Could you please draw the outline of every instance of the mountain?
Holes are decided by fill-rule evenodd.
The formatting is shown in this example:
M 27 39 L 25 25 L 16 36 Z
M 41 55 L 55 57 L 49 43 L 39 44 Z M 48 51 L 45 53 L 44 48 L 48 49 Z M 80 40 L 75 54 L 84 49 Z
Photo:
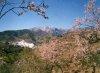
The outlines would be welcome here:
M 18 41 L 25 40 L 25 41 L 30 43 L 41 44 L 43 42 L 45 42 L 50 39 L 50 37 L 54 36 L 58 36 L 63 34 L 67 31 L 63 29 L 53 28 L 47 27 L 43 27 L 39 28 L 41 27 L 37 28 L 35 27 L 31 29 L 29 29 L 17 30 L 13 30 L 0 32 L 0 41 L 3 42 L 7 42 L 16 41 L 14 42 Z
M 38 27 L 40 28 L 35 27 L 30 30 L 35 31 L 42 31 L 48 33 L 52 35 L 57 36 L 64 34 L 67 30 L 63 29 L 55 28 L 53 28 L 46 26 L 42 27 Z

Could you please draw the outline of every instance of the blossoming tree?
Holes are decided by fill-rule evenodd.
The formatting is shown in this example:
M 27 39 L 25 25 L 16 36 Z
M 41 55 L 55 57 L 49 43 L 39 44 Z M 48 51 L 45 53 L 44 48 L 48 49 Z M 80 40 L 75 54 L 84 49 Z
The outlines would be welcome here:
M 39 51 L 42 58 L 45 60 L 49 61 L 55 65 L 56 64 L 60 65 L 62 61 L 63 55 L 64 57 L 65 55 L 65 59 L 63 59 L 64 60 L 67 62 L 68 59 L 73 60 L 75 61 L 76 59 L 76 62 L 77 64 L 81 63 L 83 57 L 86 60 L 84 61 L 88 61 L 87 64 L 88 64 L 90 59 L 89 55 L 92 55 L 91 52 L 92 54 L 92 50 L 90 44 L 92 39 L 93 41 L 95 37 L 96 41 L 97 39 L 97 34 L 99 30 L 100 24 L 100 8 L 95 7 L 95 4 L 96 0 L 89 0 L 87 5 L 86 6 L 85 10 L 85 14 L 83 18 L 77 18 L 75 22 L 75 23 L 72 28 L 74 31 L 73 30 L 74 34 L 74 43 L 75 47 L 73 50 L 71 46 L 69 51 L 68 53 L 68 49 L 70 47 L 65 46 L 70 44 L 67 44 L 69 43 L 65 44 L 65 41 L 54 40 L 52 41 L 48 44 L 43 44 L 40 48 L 39 46 Z M 94 61 L 91 63 L 94 64 L 93 62 L 96 62 Z M 72 42 L 71 44 L 73 45 Z M 67 48 L 67 53 L 66 51 Z M 79 63 L 77 63 L 78 62 L 79 60 Z M 95 71 L 94 68 L 93 70 Z M 69 56 L 68 54 L 69 52 Z
M 50 63 L 52 66 L 51 71 L 55 65 L 56 66 L 57 66 L 62 70 L 61 66 L 60 65 L 60 61 L 61 57 L 63 54 L 64 50 L 65 50 L 63 46 L 65 45 L 62 45 L 60 41 L 56 39 L 51 40 L 53 41 L 49 41 L 51 42 L 47 44 L 43 44 L 39 47 L 39 51 L 42 58 L 43 59 L 49 62 L 50 62 Z M 62 71 L 62 72 L 63 72 L 64 71 Z
M 100 35 L 100 7 L 96 7 L 96 0 L 88 0 L 88 2 L 85 9 L 85 14 L 83 18 L 80 18 L 76 19 L 76 21 L 73 27 L 73 29 L 75 32 L 74 36 L 76 40 L 75 39 L 77 46 L 78 44 L 79 49 L 84 49 L 84 54 L 87 54 L 88 52 L 88 55 L 93 55 L 93 51 L 92 53 L 93 49 L 91 47 L 90 49 L 90 44 L 93 43 L 97 42 L 99 38 L 98 39 L 98 35 Z M 88 62 L 90 58 L 88 58 L 90 57 L 86 55 L 84 58 Z M 93 67 L 95 62 L 93 59 L 92 65 L 93 63 Z M 95 73 L 95 69 L 93 69 L 94 72 L 92 73 Z

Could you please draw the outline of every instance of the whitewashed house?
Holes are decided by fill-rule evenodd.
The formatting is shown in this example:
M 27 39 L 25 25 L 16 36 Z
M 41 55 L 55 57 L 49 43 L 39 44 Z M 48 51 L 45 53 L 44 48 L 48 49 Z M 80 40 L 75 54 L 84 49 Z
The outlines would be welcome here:
M 20 40 L 22 41 L 15 42 L 11 44 L 16 45 L 23 47 L 33 48 L 34 46 L 34 44 L 33 43 L 29 43 L 24 40 Z

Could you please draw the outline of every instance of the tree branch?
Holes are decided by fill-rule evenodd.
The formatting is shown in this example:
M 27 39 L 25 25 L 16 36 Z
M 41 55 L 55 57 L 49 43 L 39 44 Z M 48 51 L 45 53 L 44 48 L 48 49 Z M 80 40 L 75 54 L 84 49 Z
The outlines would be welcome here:
M 0 11 L 0 15 L 1 15 L 3 10 L 7 4 L 6 1 L 6 0 L 5 1 L 5 3 L 2 7 Z
M 0 14 L 0 19 L 9 12 L 12 11 L 17 8 L 22 9 L 22 8 L 27 9 L 27 7 L 14 7 L 10 9 L 5 12 L 1 15 Z

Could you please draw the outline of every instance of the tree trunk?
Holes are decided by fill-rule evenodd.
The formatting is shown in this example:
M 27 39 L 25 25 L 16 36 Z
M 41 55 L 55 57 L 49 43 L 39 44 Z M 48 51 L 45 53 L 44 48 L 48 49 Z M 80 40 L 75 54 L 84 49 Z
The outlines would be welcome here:
M 95 66 L 93 66 L 93 72 L 91 73 L 96 73 L 95 70 L 96 72 Z

